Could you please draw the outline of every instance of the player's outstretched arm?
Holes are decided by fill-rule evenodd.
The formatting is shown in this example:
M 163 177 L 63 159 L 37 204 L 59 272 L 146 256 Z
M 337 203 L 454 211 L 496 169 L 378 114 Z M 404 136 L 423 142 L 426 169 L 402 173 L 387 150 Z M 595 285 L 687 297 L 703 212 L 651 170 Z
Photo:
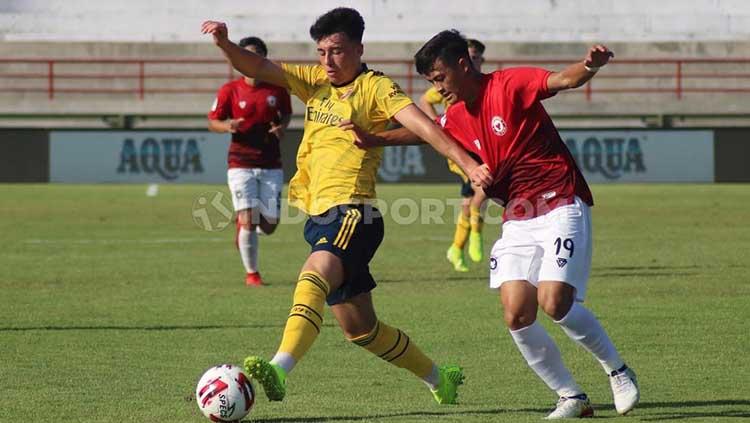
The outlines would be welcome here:
M 449 158 L 459 165 L 474 184 L 486 188 L 490 186 L 492 182 L 492 178 L 486 165 L 481 165 L 474 160 L 461 146 L 448 135 L 444 132 L 419 109 L 412 104 L 404 108 L 394 115 L 395 119 L 416 136 L 424 140 L 443 156 Z
M 433 120 L 437 119 L 438 115 L 435 109 L 434 104 L 431 103 L 428 98 L 427 93 L 425 93 L 419 98 L 418 106 L 429 118 Z
M 202 34 L 212 34 L 214 42 L 222 51 L 224 55 L 234 68 L 244 75 L 251 78 L 257 78 L 268 83 L 279 86 L 289 88 L 284 73 L 280 66 L 262 56 L 242 48 L 229 40 L 228 35 L 228 29 L 225 23 L 214 21 L 205 21 L 201 27 Z
M 568 89 L 576 88 L 581 86 L 594 77 L 599 68 L 607 64 L 610 58 L 614 57 L 614 53 L 603 45 L 594 45 L 589 50 L 584 60 L 570 65 L 560 72 L 554 72 L 550 74 L 547 80 L 548 90 L 552 93 Z
M 385 131 L 374 134 L 368 133 L 356 125 L 350 120 L 344 120 L 337 125 L 343 130 L 352 131 L 355 139 L 354 144 L 358 147 L 364 149 L 383 146 L 410 145 L 424 144 L 425 142 L 418 137 L 412 132 L 405 128 L 399 128 Z

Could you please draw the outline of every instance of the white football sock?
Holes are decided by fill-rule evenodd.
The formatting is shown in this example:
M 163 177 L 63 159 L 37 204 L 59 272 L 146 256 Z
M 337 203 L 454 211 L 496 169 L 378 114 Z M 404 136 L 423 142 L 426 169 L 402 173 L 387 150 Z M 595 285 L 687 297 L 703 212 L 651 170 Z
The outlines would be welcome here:
M 510 331 L 512 337 L 522 355 L 526 360 L 528 364 L 545 383 L 551 389 L 561 396 L 569 397 L 579 395 L 583 393 L 562 361 L 560 352 L 553 340 L 536 320 L 533 324 L 524 328 Z
M 257 272 L 258 242 L 258 236 L 256 232 L 248 230 L 241 226 L 238 236 L 238 246 L 243 264 L 247 273 L 253 273 Z
M 583 306 L 576 302 L 563 319 L 556 321 L 567 335 L 592 354 L 601 364 L 605 371 L 610 375 L 613 371 L 621 368 L 624 364 L 611 340 L 601 325 L 593 314 Z
M 296 364 L 296 360 L 288 353 L 282 352 L 277 352 L 270 362 L 271 364 L 275 364 L 284 369 L 287 374 L 293 369 Z

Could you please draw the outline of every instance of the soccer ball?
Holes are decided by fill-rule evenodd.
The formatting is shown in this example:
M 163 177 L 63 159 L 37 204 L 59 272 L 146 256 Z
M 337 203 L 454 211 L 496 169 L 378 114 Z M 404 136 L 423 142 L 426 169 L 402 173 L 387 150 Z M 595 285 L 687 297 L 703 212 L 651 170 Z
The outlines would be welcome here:
M 198 406 L 203 414 L 213 422 L 231 422 L 238 421 L 247 415 L 253 407 L 255 398 L 255 391 L 250 379 L 243 373 L 239 367 L 229 364 L 221 364 L 208 369 L 199 380 L 196 390 L 196 398 Z

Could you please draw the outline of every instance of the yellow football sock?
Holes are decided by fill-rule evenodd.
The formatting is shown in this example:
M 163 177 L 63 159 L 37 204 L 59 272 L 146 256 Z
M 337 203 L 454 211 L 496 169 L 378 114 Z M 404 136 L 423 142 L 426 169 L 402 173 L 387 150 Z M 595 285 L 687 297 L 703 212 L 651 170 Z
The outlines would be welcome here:
M 329 283 L 319 274 L 312 271 L 305 271 L 300 274 L 293 297 L 294 304 L 290 311 L 278 352 L 288 353 L 298 362 L 311 346 L 319 334 L 323 319 L 325 299 L 329 291 Z
M 403 368 L 408 370 L 420 378 L 424 379 L 430 375 L 433 369 L 433 363 L 409 338 L 405 333 L 382 322 L 378 321 L 372 331 L 364 335 L 349 340 L 364 348 L 388 362 L 398 367 Z
M 471 228 L 471 231 L 477 233 L 481 233 L 483 226 L 483 220 L 480 209 L 474 206 L 470 206 L 470 218 L 469 220 Z
M 469 220 L 461 213 L 459 216 L 454 236 L 453 245 L 459 249 L 463 249 L 466 243 L 469 233 L 471 226 Z

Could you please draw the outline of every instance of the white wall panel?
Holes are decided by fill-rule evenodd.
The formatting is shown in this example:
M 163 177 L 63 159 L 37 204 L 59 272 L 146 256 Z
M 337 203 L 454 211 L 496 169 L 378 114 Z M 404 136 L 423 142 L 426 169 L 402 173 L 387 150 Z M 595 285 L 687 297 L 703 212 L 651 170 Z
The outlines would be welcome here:
M 447 2 L 443 0 L 361 0 L 357 1 L 251 0 L 160 0 L 106 0 L 95 2 L 88 0 L 3 0 L 0 4 L 0 40 L 119 41 L 168 41 L 193 42 L 207 39 L 199 34 L 199 23 L 206 19 L 221 19 L 230 23 L 230 30 L 236 34 L 258 33 L 269 41 L 303 41 L 308 39 L 307 30 L 317 16 L 333 7 L 347 5 L 359 9 L 366 21 L 366 39 L 370 41 L 422 41 L 442 29 L 455 27 L 472 36 L 480 37 L 488 41 L 645 41 L 655 41 L 746 40 L 750 30 L 750 1 L 736 0 L 637 0 L 625 1 L 603 0 L 463 0 L 459 2 Z

